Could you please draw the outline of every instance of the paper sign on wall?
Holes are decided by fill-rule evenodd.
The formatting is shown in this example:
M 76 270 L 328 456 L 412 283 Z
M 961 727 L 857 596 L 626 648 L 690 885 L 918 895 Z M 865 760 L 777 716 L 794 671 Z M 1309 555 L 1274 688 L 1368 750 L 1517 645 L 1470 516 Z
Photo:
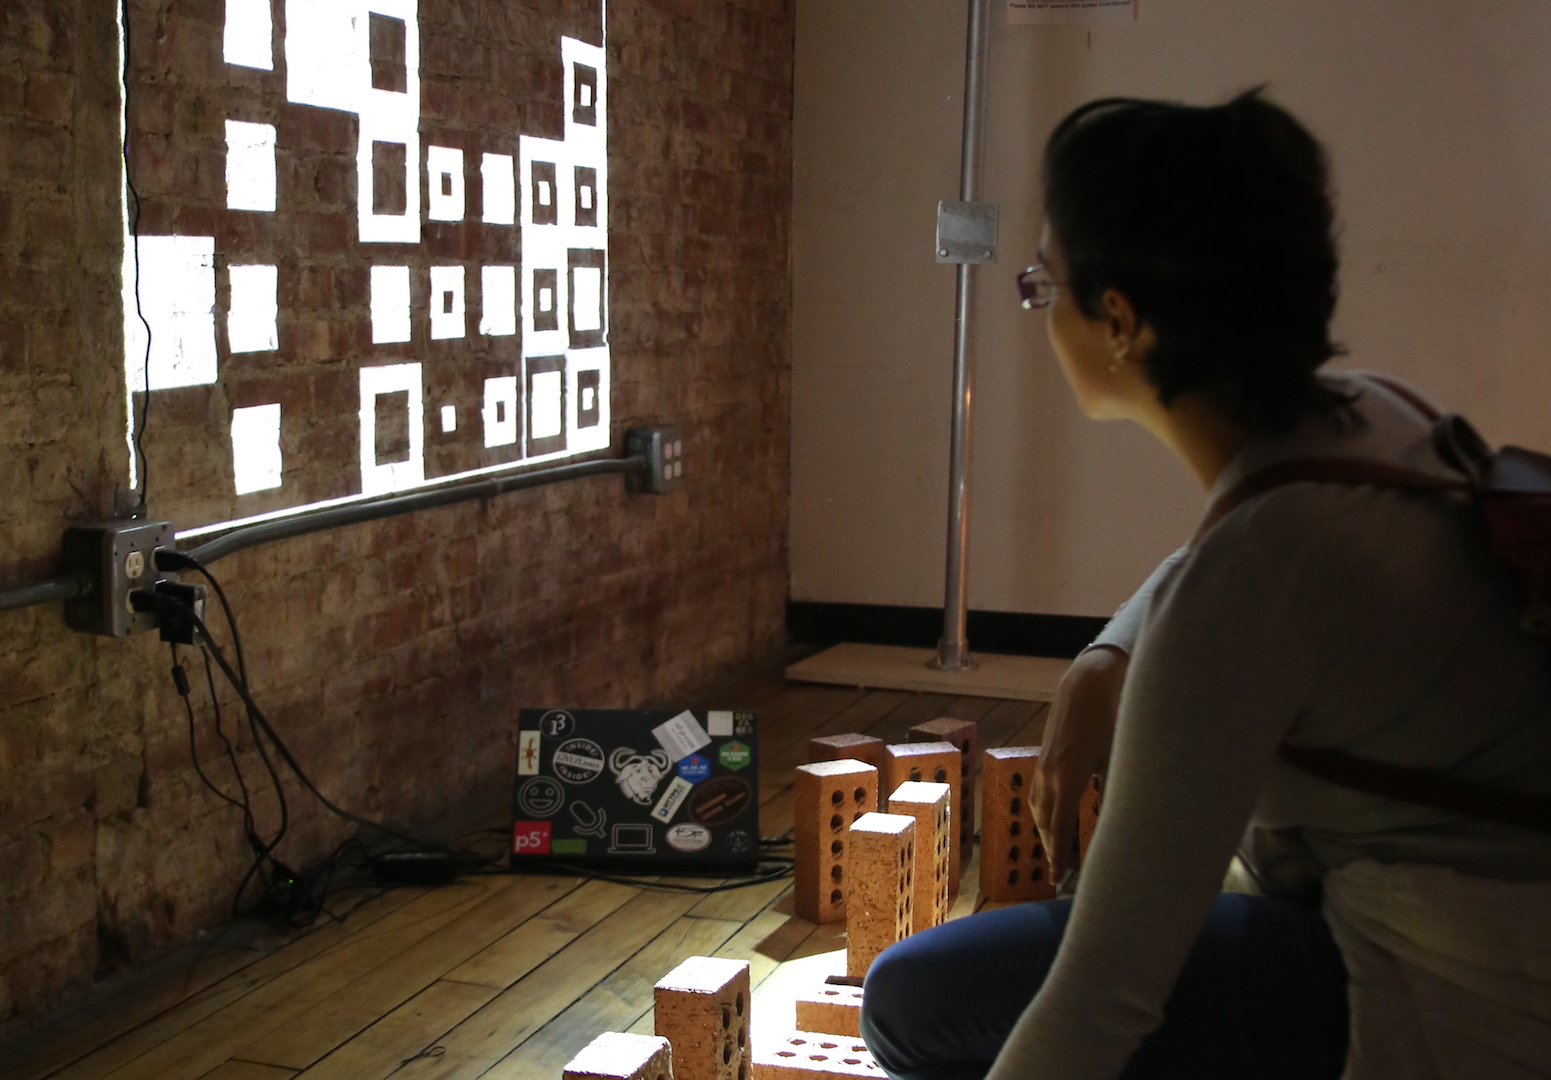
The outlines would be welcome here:
M 1007 17 L 1010 24 L 1086 24 L 1136 21 L 1137 15 L 1137 0 L 1007 0 Z

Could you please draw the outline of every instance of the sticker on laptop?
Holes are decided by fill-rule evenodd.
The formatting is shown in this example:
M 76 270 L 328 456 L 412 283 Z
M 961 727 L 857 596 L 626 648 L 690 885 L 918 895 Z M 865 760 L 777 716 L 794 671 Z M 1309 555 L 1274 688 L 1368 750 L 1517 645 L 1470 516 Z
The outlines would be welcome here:
M 549 854 L 551 850 L 551 823 L 547 821 L 516 821 L 513 827 L 513 854 L 518 855 L 538 855 Z
M 685 710 L 652 730 L 652 734 L 673 761 L 678 761 L 693 754 L 710 743 L 711 739 L 689 710 Z
M 680 776 L 675 776 L 669 784 L 652 812 L 652 817 L 666 824 L 670 822 L 694 786 L 691 782 Z
M 555 709 L 547 712 L 542 716 L 539 722 L 540 731 L 546 736 L 552 738 L 563 738 L 571 734 L 575 727 L 575 719 L 570 713 L 564 710 Z
M 734 733 L 734 712 L 725 710 L 712 710 L 707 713 L 707 731 L 711 737 L 731 737 Z
M 564 792 L 559 783 L 548 776 L 535 776 L 525 781 L 519 789 L 517 799 L 520 809 L 531 818 L 548 818 L 558 811 L 564 803 Z
M 707 779 L 710 773 L 710 760 L 696 753 L 678 762 L 677 769 L 678 775 L 693 784 Z
M 722 776 L 695 787 L 693 795 L 689 802 L 688 815 L 694 821 L 702 825 L 713 827 L 731 821 L 742 813 L 752 801 L 752 789 L 749 783 L 741 778 L 733 776 Z
M 573 738 L 561 744 L 554 753 L 552 759 L 553 770 L 559 778 L 573 785 L 579 785 L 589 783 L 601 774 L 605 766 L 603 749 L 595 742 L 585 738 Z
M 666 751 L 659 749 L 646 754 L 639 754 L 633 747 L 619 746 L 610 754 L 608 764 L 616 782 L 625 796 L 638 805 L 651 806 L 657 786 L 672 766 L 673 760 Z
M 703 850 L 710 845 L 712 835 L 709 829 L 703 826 L 688 822 L 683 822 L 668 828 L 666 835 L 667 843 L 678 852 L 691 853 Z
M 540 743 L 540 732 L 536 730 L 524 730 L 519 732 L 518 763 L 518 776 L 525 776 L 537 775 L 539 765 Z

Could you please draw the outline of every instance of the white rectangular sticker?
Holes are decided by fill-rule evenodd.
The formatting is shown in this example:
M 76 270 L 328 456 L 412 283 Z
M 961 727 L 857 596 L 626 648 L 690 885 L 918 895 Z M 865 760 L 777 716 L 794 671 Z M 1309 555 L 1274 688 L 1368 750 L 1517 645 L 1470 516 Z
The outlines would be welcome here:
M 519 732 L 518 776 L 536 775 L 538 771 L 541 733 L 537 730 Z
M 1035 24 L 1040 25 L 1133 22 L 1137 19 L 1136 0 L 1007 0 L 1007 19 L 1010 24 Z
M 734 719 L 733 711 L 712 710 L 708 712 L 708 731 L 711 737 L 731 737 L 734 733 L 733 725 Z
M 654 808 L 651 816 L 665 824 L 669 823 L 693 787 L 692 783 L 680 776 L 675 776 Z
M 711 738 L 696 720 L 692 712 L 686 710 L 651 731 L 653 735 L 672 760 L 676 762 L 691 755 L 711 742 Z

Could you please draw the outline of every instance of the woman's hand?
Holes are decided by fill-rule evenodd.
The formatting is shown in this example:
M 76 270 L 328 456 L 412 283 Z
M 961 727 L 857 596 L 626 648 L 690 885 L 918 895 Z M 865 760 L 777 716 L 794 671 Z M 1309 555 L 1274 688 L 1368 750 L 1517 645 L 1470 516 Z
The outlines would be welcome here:
M 1061 681 L 1046 725 L 1042 750 L 1034 778 L 1030 807 L 1048 859 L 1052 881 L 1059 881 L 1072 867 L 1078 823 L 1079 802 L 1092 777 L 1105 766 L 1112 745 L 1121 690 L 1129 660 L 1123 652 L 1107 646 L 1091 649 L 1077 658 Z

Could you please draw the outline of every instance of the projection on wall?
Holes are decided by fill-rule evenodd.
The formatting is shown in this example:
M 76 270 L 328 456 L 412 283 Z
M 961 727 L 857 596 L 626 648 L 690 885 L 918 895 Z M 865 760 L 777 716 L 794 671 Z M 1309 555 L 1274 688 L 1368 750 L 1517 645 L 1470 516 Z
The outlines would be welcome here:
M 221 492 L 187 535 L 607 448 L 609 440 L 607 77 L 603 48 L 557 34 L 564 137 L 555 139 L 517 131 L 522 108 L 511 108 L 511 130 L 490 130 L 497 107 L 469 120 L 423 108 L 421 8 L 436 0 L 225 0 L 225 31 L 213 45 L 233 87 L 258 89 L 221 98 L 224 203 L 192 213 L 175 192 L 149 192 L 137 249 L 126 239 L 123 285 L 131 438 L 137 418 L 136 393 L 147 391 L 151 447 L 173 446 L 185 414 L 211 416 L 182 440 L 191 447 L 208 440 L 209 471 L 184 486 Z M 337 168 L 354 211 L 317 212 L 330 153 L 354 166 Z M 175 406 L 203 386 L 196 409 Z M 148 448 L 154 485 L 158 457 Z

